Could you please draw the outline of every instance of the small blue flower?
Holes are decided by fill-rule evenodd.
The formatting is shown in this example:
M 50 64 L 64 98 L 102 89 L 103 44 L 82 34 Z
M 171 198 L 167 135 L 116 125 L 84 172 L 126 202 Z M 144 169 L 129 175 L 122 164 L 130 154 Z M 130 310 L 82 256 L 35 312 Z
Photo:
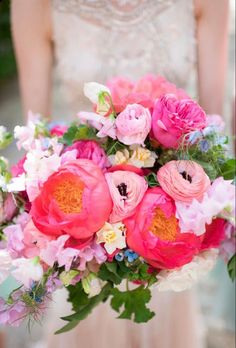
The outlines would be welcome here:
M 208 126 L 202 130 L 203 136 L 206 136 L 211 135 L 211 134 L 216 132 L 216 127 L 213 125 L 209 125 L 211 126 Z
M 134 261 L 139 257 L 138 254 L 137 254 L 133 251 L 131 249 L 127 249 L 124 253 L 124 256 L 128 259 L 128 263 L 129 261 L 130 263 Z
M 188 140 L 191 145 L 193 145 L 198 140 L 202 137 L 202 133 L 199 131 L 194 131 L 190 133 Z
M 207 152 L 210 148 L 210 144 L 208 140 L 204 139 L 206 140 L 201 140 L 199 143 L 200 150 L 203 152 Z
M 123 261 L 124 257 L 124 256 L 123 252 L 120 252 L 115 255 L 115 259 L 119 262 Z

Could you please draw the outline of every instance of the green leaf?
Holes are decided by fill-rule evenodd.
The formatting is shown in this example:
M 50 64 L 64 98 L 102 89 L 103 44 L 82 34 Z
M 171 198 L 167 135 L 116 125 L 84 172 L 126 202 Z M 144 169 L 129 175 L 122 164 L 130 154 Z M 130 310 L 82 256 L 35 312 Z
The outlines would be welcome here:
M 115 154 L 118 151 L 120 151 L 126 148 L 126 146 L 120 142 L 119 141 L 115 141 L 111 139 L 110 138 L 106 145 L 106 151 L 108 156 L 111 155 Z
M 71 126 L 63 136 L 62 138 L 62 142 L 69 146 L 73 144 L 74 141 L 90 139 L 97 139 L 95 129 L 92 128 L 87 126 L 88 125 L 80 125 L 78 126 L 74 124 L 74 125 Z
M 232 281 L 234 281 L 236 277 L 236 255 L 235 253 L 229 261 L 227 266 L 228 272 L 229 275 Z
M 95 307 L 100 303 L 107 300 L 107 299 L 111 293 L 112 286 L 111 283 L 107 283 L 102 289 L 100 293 L 97 295 L 90 298 L 87 297 L 86 302 L 86 304 L 81 306 L 81 304 L 79 304 L 79 310 L 75 313 L 69 316 L 61 318 L 64 319 L 62 320 L 69 321 L 69 324 L 65 325 L 62 329 L 58 330 L 55 334 L 58 334 L 63 333 L 69 331 L 75 327 L 90 314 Z M 79 297 L 80 293 L 76 295 Z
M 150 309 L 145 305 L 150 302 L 151 297 L 151 293 L 149 289 L 141 286 L 134 290 L 122 292 L 116 288 L 112 289 L 112 296 L 111 305 L 114 310 L 120 313 L 119 318 L 124 319 L 133 319 L 137 323 L 141 323 L 146 322 L 153 318 L 155 313 L 150 311 Z
M 9 146 L 12 143 L 13 139 L 13 135 L 11 133 L 7 132 L 3 135 L 3 139 L 0 140 L 0 150 L 2 150 Z
M 83 288 L 82 283 L 83 282 L 78 282 L 77 284 L 73 286 L 71 285 L 67 287 L 68 293 L 69 293 L 68 300 L 72 305 L 73 310 L 77 312 L 78 311 L 85 307 L 89 302 L 88 294 L 86 294 Z
M 195 161 L 202 166 L 204 170 L 210 179 L 211 180 L 212 180 L 216 179 L 217 175 L 217 171 L 214 165 L 210 163 L 196 159 L 193 160 Z
M 148 185 L 149 187 L 153 187 L 160 186 L 157 179 L 157 175 L 154 173 L 150 173 L 146 176 L 145 177 L 146 181 L 147 179 Z
M 122 281 L 122 276 L 118 271 L 118 264 L 115 262 L 105 262 L 100 268 L 98 275 L 99 278 L 105 281 L 109 281 L 117 285 L 121 283 Z
M 221 175 L 225 178 L 223 179 L 230 180 L 235 178 L 235 176 L 236 160 L 234 159 L 229 159 L 222 165 L 221 170 Z

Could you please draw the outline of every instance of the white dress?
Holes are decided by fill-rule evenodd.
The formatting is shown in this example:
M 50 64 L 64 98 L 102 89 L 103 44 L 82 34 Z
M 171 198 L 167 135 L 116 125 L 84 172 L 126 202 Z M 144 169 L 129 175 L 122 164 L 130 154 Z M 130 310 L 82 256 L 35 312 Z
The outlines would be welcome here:
M 66 101 L 66 118 L 89 106 L 83 94 L 83 82 L 94 81 L 103 83 L 109 78 L 116 75 L 122 75 L 136 79 L 148 73 L 152 73 L 162 75 L 179 86 L 188 89 L 189 80 L 195 71 L 196 52 L 195 47 L 195 24 L 192 0 L 54 0 L 52 4 L 55 56 L 57 75 L 60 79 Z M 111 310 L 107 304 L 103 304 L 94 310 L 93 314 L 72 331 L 63 335 L 53 336 L 52 332 L 61 327 L 65 323 L 57 321 L 55 316 L 64 316 L 69 310 L 65 303 L 64 293 L 59 292 L 55 299 L 54 307 L 49 314 L 46 326 L 48 333 L 46 348 L 109 348 L 203 348 L 203 344 L 198 309 L 192 292 L 176 293 L 157 293 L 154 289 L 151 307 L 156 313 L 155 318 L 146 324 L 135 324 L 126 320 L 114 319 L 118 314 Z

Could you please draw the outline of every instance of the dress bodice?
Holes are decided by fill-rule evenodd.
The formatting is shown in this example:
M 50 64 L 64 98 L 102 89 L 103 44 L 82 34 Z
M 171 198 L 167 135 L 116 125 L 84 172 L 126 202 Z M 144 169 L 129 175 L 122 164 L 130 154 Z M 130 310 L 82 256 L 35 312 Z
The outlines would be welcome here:
M 84 82 L 93 81 L 103 83 L 110 77 L 119 75 L 131 77 L 136 79 L 147 73 L 152 73 L 162 75 L 180 87 L 187 88 L 190 74 L 194 71 L 196 57 L 195 48 L 195 24 L 193 4 L 193 0 L 57 0 L 53 0 L 53 12 L 55 56 L 58 75 L 71 106 L 74 111 L 81 105 L 83 86 Z

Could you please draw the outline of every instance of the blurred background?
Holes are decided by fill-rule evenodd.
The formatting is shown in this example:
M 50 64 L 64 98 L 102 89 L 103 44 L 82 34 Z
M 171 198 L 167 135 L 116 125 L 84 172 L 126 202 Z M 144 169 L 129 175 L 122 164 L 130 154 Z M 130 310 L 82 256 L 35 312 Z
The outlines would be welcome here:
M 226 268 L 221 261 L 209 276 L 207 280 L 205 280 L 195 289 L 198 295 L 204 317 L 204 325 L 207 332 L 207 348 L 235 348 L 235 287 L 231 282 L 226 272 Z M 0 1 L 0 124 L 6 126 L 11 132 L 16 124 L 22 124 L 23 120 L 17 76 L 17 71 L 12 42 L 11 35 L 9 12 L 9 1 Z M 231 0 L 230 15 L 229 38 L 229 58 L 227 82 L 225 100 L 224 116 L 227 122 L 227 129 L 230 133 L 230 120 L 232 115 L 233 103 L 235 92 L 235 1 Z M 0 334 L 4 332 L 6 336 L 7 348 L 36 348 L 41 336 L 41 328 L 37 323 L 30 334 L 25 326 L 18 329 L 9 329 L 5 330 L 0 327 Z M 13 164 L 17 159 L 17 154 L 15 153 L 14 146 L 10 146 L 5 152 L 0 155 L 4 155 L 10 159 Z M 58 110 L 60 107 L 56 84 L 55 82 L 54 95 L 54 110 Z M 5 287 L 0 287 L 0 296 L 4 296 L 8 290 L 5 283 Z M 12 282 L 8 280 L 9 288 Z

